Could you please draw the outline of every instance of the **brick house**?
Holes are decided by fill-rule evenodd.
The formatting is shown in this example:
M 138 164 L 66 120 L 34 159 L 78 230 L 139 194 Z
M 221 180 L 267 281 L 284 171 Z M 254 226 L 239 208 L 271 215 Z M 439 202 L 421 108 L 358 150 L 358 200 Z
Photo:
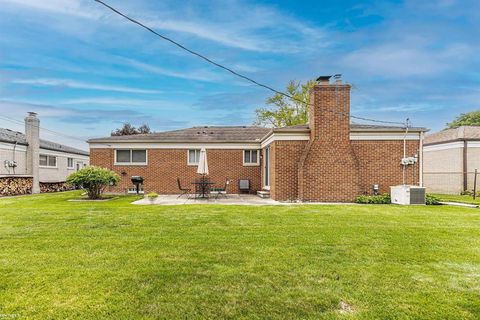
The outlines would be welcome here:
M 389 186 L 402 184 L 402 167 L 400 163 L 403 154 L 404 138 L 407 156 L 420 156 L 419 164 L 407 166 L 405 183 L 415 185 L 421 184 L 421 153 L 424 128 L 409 128 L 408 135 L 403 127 L 350 124 L 350 86 L 338 80 L 331 84 L 327 77 L 320 77 L 312 91 L 309 124 L 282 128 L 269 128 L 246 126 L 214 127 L 199 127 L 141 135 L 108 137 L 89 140 L 91 161 L 93 165 L 110 168 L 122 176 L 121 183 L 110 191 L 123 192 L 131 187 L 130 176 L 139 175 L 145 178 L 144 187 L 147 192 L 152 191 L 160 193 L 178 193 L 176 178 L 180 178 L 183 185 L 189 185 L 196 177 L 198 154 L 202 147 L 206 148 L 211 180 L 221 185 L 227 179 L 232 180 L 230 193 L 238 193 L 238 179 L 250 179 L 252 191 L 269 190 L 272 199 L 284 201 L 353 201 L 357 195 L 373 193 L 373 185 L 379 185 L 381 192 L 389 192 Z

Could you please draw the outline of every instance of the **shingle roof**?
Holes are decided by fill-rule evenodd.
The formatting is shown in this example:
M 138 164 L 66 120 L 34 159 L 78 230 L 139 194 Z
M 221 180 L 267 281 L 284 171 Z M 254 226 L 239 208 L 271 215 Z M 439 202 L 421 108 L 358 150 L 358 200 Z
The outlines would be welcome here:
M 40 139 L 40 148 L 55 151 L 64 152 L 88 156 L 90 154 L 86 151 L 85 151 L 64 145 L 53 142 L 46 140 Z M 0 142 L 15 143 L 22 145 L 28 145 L 25 134 L 19 132 L 4 128 L 0 128 Z
M 436 144 L 440 143 L 461 140 L 480 140 L 480 126 L 463 126 L 453 129 L 448 129 L 435 133 L 426 136 L 424 140 L 424 144 Z
M 113 136 L 101 138 L 96 138 L 88 140 L 89 143 L 116 142 L 149 142 L 153 141 L 162 142 L 251 142 L 260 142 L 265 136 L 271 132 L 309 132 L 309 125 L 295 125 L 276 129 L 254 126 L 203 126 L 177 130 L 144 134 L 120 136 Z M 403 127 L 388 126 L 351 124 L 351 129 L 360 131 L 364 130 L 379 131 L 404 131 Z M 411 131 L 426 131 L 426 128 L 410 128 Z
M 271 129 L 269 128 L 253 126 L 204 126 L 202 127 L 194 127 L 185 129 L 161 132 L 146 134 L 142 134 L 123 136 L 115 136 L 93 139 L 88 140 L 89 143 L 95 142 L 136 141 L 151 141 L 174 142 L 259 142 Z

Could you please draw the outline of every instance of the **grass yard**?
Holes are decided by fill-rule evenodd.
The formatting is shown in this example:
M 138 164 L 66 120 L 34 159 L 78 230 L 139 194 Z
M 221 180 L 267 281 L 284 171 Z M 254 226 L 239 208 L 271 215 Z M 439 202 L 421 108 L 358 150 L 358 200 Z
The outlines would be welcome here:
M 480 197 L 476 197 L 474 201 L 472 196 L 468 195 L 460 195 L 440 194 L 433 194 L 436 196 L 442 200 L 440 201 L 449 202 L 457 202 L 471 204 L 475 204 L 480 205 Z
M 24 319 L 154 319 L 226 319 L 230 318 L 261 319 L 480 319 L 480 210 L 447 206 L 409 207 L 388 205 L 284 206 L 269 207 L 233 206 L 136 206 L 129 204 L 135 197 L 123 197 L 104 202 L 69 202 L 65 200 L 78 196 L 78 192 L 0 199 L 0 317 Z

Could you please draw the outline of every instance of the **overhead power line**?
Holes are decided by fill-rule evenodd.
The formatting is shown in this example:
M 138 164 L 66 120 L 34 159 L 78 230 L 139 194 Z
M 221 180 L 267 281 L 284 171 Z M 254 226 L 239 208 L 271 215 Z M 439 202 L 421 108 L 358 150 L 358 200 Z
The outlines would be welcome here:
M 41 130 L 48 132 L 51 134 L 71 139 L 80 141 L 85 143 L 86 141 L 80 138 L 68 135 L 52 130 L 48 129 L 38 126 L 35 125 L 35 127 L 37 127 Z M 12 123 L 23 125 L 24 123 L 23 121 L 11 118 L 4 116 L 0 116 L 0 119 L 11 122 Z
M 268 85 L 257 81 L 215 61 L 200 53 L 188 48 L 185 46 L 167 36 L 161 34 L 139 21 L 134 19 L 101 0 L 94 0 L 118 15 L 143 28 L 164 40 L 169 42 L 183 50 L 209 63 L 253 84 L 290 99 L 310 106 L 314 106 L 313 105 L 286 93 L 278 90 Z M 387 121 L 351 115 L 347 113 L 340 112 L 335 110 L 322 108 L 322 110 L 358 120 L 380 123 L 401 125 L 406 127 L 406 123 L 391 121 Z

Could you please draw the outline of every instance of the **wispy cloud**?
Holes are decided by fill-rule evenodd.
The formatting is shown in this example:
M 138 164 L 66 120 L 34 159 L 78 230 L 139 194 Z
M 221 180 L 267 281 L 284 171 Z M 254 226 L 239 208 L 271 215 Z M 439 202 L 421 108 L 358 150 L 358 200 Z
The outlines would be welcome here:
M 34 79 L 13 79 L 10 83 L 19 84 L 25 84 L 37 86 L 47 86 L 64 87 L 78 89 L 83 89 L 105 91 L 123 92 L 128 93 L 151 94 L 157 94 L 162 92 L 158 90 L 151 90 L 128 87 L 122 86 L 110 85 L 106 85 L 90 83 L 82 82 L 74 80 L 68 79 L 41 78 L 40 78 Z

